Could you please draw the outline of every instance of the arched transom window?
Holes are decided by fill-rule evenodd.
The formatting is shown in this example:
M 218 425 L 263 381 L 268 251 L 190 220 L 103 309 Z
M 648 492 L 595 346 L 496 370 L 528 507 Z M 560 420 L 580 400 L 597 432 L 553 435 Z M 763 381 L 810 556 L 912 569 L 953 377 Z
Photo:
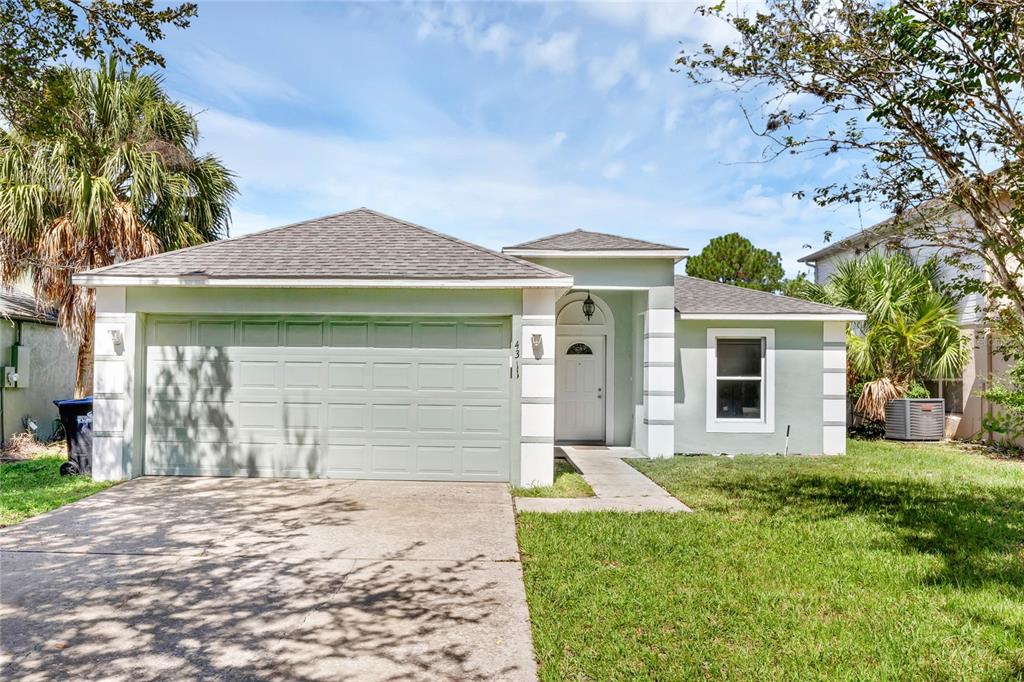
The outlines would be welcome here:
M 592 349 L 586 343 L 578 342 L 580 343 L 575 343 L 569 346 L 566 352 L 567 355 L 592 355 Z

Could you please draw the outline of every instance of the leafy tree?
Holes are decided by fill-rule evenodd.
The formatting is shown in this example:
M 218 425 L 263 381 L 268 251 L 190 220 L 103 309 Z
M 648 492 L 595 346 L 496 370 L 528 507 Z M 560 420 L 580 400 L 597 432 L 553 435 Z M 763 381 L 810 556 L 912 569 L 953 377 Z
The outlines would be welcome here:
M 69 84 L 70 100 L 57 119 L 54 135 L 40 138 L 16 130 L 0 131 L 0 280 L 9 284 L 26 274 L 31 276 L 37 296 L 58 308 L 60 324 L 79 346 L 77 390 L 80 396 L 91 390 L 92 344 L 95 299 L 91 291 L 71 285 L 73 273 L 216 239 L 225 233 L 230 219 L 229 204 L 237 192 L 232 174 L 213 156 L 196 154 L 198 132 L 196 118 L 181 104 L 169 99 L 155 76 L 122 71 L 113 59 L 99 71 L 67 69 L 63 76 Z
M 957 300 L 939 288 L 937 281 L 938 261 L 932 260 L 918 266 L 909 256 L 899 253 L 887 255 L 875 252 L 863 258 L 842 262 L 824 284 L 820 285 L 805 281 L 800 288 L 804 297 L 814 301 L 864 311 L 867 321 L 852 324 L 847 336 L 848 357 L 851 383 L 864 382 L 864 388 L 853 409 L 871 419 L 884 420 L 885 402 L 907 394 L 915 385 L 931 379 L 950 379 L 959 377 L 970 358 L 970 344 L 959 328 Z
M 1010 370 L 1005 377 L 997 381 L 995 385 L 983 392 L 982 396 L 996 405 L 998 409 L 991 411 L 982 418 L 982 430 L 996 434 L 996 442 L 1009 449 L 1019 450 L 1024 439 L 1024 362 L 1018 362 Z
M 726 20 L 738 33 L 732 45 L 681 53 L 677 63 L 697 83 L 724 82 L 757 101 L 742 107 L 749 120 L 767 142 L 765 158 L 786 154 L 846 155 L 863 166 L 848 182 L 823 185 L 812 193 L 817 204 L 876 202 L 894 213 L 885 231 L 937 247 L 948 264 L 960 268 L 960 291 L 983 291 L 990 302 L 992 320 L 1024 342 L 1024 126 L 1021 92 L 1024 64 L 1024 3 L 1014 0 L 767 0 L 765 9 L 750 15 L 728 13 L 725 2 L 700 11 Z M 982 263 L 992 276 L 979 278 L 971 264 Z
M 688 258 L 686 262 L 686 271 L 688 275 L 707 280 L 771 292 L 781 289 L 784 272 L 781 263 L 781 254 L 755 247 L 748 239 L 737 233 L 731 233 L 713 238 L 700 253 Z
M 198 10 L 192 2 L 156 9 L 154 0 L 0 0 L 0 115 L 24 130 L 30 126 L 45 125 L 49 114 L 69 95 L 61 78 L 66 73 L 55 64 L 70 56 L 90 61 L 106 53 L 138 67 L 153 64 L 164 66 L 163 58 L 149 45 L 164 37 L 164 28 L 168 25 L 185 29 Z

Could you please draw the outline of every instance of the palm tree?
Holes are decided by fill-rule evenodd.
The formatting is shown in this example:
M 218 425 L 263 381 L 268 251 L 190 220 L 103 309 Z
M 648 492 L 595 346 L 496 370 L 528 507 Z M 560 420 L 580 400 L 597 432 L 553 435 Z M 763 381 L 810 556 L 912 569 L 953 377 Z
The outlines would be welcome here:
M 104 61 L 98 71 L 66 68 L 63 80 L 67 104 L 59 114 L 55 130 L 42 138 L 16 129 L 0 130 L 0 278 L 6 285 L 29 275 L 37 297 L 55 307 L 67 336 L 79 346 L 76 391 L 80 396 L 91 392 L 92 337 L 95 312 L 93 291 L 71 285 L 71 276 L 77 272 L 213 240 L 225 235 L 230 223 L 229 204 L 238 192 L 232 175 L 215 156 L 197 154 L 198 128 L 195 116 L 164 93 L 158 77 L 120 69 L 115 60 Z
M 803 283 L 800 293 L 808 299 L 863 311 L 867 317 L 866 321 L 852 325 L 847 337 L 848 361 L 853 379 L 867 383 L 854 409 L 870 419 L 883 421 L 886 401 L 905 394 L 912 384 L 937 379 L 959 378 L 970 356 L 969 342 L 959 329 L 957 301 L 937 286 L 938 262 L 933 259 L 919 266 L 903 253 L 883 254 L 876 252 L 863 258 L 842 262 L 823 285 Z

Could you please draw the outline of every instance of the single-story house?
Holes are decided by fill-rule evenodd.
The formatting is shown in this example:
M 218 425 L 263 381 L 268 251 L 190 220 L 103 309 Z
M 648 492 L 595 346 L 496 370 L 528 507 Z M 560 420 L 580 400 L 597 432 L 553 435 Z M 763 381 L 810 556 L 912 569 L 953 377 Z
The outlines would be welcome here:
M 69 344 L 65 335 L 57 326 L 57 313 L 39 302 L 30 294 L 17 288 L 0 288 L 0 443 L 5 443 L 14 434 L 28 430 L 26 424 L 29 418 L 37 427 L 36 436 L 48 440 L 53 434 L 54 421 L 58 416 L 53 400 L 74 398 L 77 358 L 77 349 Z
M 843 453 L 845 445 L 845 328 L 857 312 L 674 275 L 686 249 L 579 229 L 506 248 L 500 253 L 363 208 L 78 274 L 75 283 L 97 289 L 93 477 L 112 480 L 147 475 L 267 476 L 492 481 L 538 486 L 552 482 L 554 444 L 562 442 L 630 446 L 652 458 L 678 453 Z

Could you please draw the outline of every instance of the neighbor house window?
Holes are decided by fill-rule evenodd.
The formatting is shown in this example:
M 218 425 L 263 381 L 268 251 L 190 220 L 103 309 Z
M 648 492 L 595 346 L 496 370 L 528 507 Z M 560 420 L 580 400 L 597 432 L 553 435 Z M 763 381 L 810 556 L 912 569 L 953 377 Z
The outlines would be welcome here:
M 769 432 L 774 430 L 774 330 L 740 329 L 710 329 L 708 333 L 708 404 L 707 425 L 709 431 Z

